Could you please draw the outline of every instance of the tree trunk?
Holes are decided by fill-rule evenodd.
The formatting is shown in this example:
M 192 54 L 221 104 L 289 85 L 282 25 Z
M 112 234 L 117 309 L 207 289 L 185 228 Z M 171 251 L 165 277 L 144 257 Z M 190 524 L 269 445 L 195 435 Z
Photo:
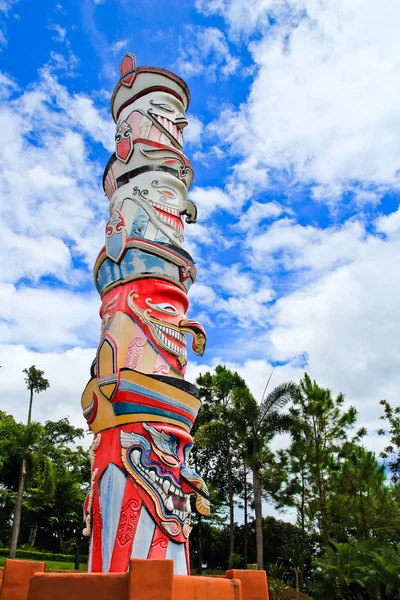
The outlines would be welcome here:
M 228 568 L 232 569 L 233 566 L 232 561 L 233 563 L 234 543 L 234 508 L 233 493 L 232 470 L 231 461 L 231 457 L 229 454 L 228 461 L 228 492 L 229 502 L 230 534 L 229 557 Z
M 255 467 L 254 466 L 252 471 L 253 475 L 253 482 L 254 502 L 255 510 L 256 532 L 256 543 L 257 565 L 258 569 L 264 569 L 263 556 L 263 542 L 262 519 L 262 511 L 261 488 L 260 481 L 259 464 L 257 463 Z
M 323 545 L 326 547 L 328 545 L 329 541 L 327 525 L 327 517 L 326 508 L 325 497 L 322 479 L 320 468 L 319 460 L 317 460 L 317 481 L 319 500 L 320 509 L 321 517 L 321 525 L 323 541 Z
M 28 445 L 25 449 L 22 461 L 18 487 L 17 497 L 14 512 L 14 516 L 11 537 L 10 552 L 9 559 L 15 559 L 16 551 L 18 542 L 20 527 L 22 509 L 22 505 L 25 481 L 26 473 L 27 457 L 29 450 Z M 28 414 L 27 426 L 31 425 L 33 397 L 33 386 L 30 389 L 30 398 Z
M 200 514 L 197 514 L 198 526 L 198 546 L 197 567 L 197 571 L 198 575 L 202 575 L 202 536 L 201 538 L 202 530 L 202 518 Z
M 328 545 L 329 541 L 327 523 L 327 517 L 325 497 L 325 491 L 324 489 L 321 471 L 320 441 L 320 436 L 314 420 L 313 428 L 314 426 L 314 437 L 315 443 L 316 463 L 317 487 L 318 489 L 319 503 L 321 518 L 321 525 L 323 541 L 323 545 L 326 547 Z
M 299 596 L 299 568 L 296 567 L 295 569 L 296 587 L 296 600 L 298 600 Z
M 29 545 L 33 547 L 34 547 L 36 539 L 38 528 L 38 524 L 36 523 L 34 523 L 31 528 L 30 530 L 29 541 Z
M 248 569 L 248 501 L 247 480 L 247 473 L 245 465 L 244 468 L 244 569 Z
M 9 559 L 15 559 L 20 527 L 24 486 L 26 474 L 26 450 L 21 465 L 21 470 L 19 480 L 17 496 L 14 512 L 14 516 L 11 537 L 10 552 Z
M 64 544 L 62 532 L 60 528 L 59 527 L 58 532 L 59 545 L 60 553 L 62 553 L 63 554 L 65 549 L 64 548 Z
M 301 466 L 301 528 L 304 535 L 305 532 L 305 489 L 304 472 L 303 463 Z

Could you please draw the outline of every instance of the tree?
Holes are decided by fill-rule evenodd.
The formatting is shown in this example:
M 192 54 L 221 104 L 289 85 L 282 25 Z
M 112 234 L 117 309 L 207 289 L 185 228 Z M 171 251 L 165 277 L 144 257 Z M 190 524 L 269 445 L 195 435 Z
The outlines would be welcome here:
M 300 383 L 300 393 L 290 410 L 293 421 L 291 428 L 291 432 L 294 442 L 298 444 L 298 448 L 303 454 L 305 459 L 302 472 L 312 495 L 309 510 L 317 519 L 323 543 L 326 547 L 329 541 L 329 532 L 327 508 L 327 500 L 331 472 L 337 469 L 339 461 L 343 457 L 348 439 L 348 432 L 355 424 L 358 411 L 353 407 L 343 411 L 344 396 L 340 393 L 336 398 L 332 398 L 331 391 L 321 387 L 306 374 Z M 366 433 L 365 429 L 360 429 L 351 442 L 354 443 Z
M 388 431 L 382 428 L 378 430 L 378 435 L 388 435 L 390 442 L 381 453 L 381 457 L 385 459 L 392 473 L 392 481 L 397 482 L 400 478 L 400 407 L 392 408 L 388 401 L 382 399 L 380 403 L 384 408 L 384 414 L 379 418 L 389 422 L 390 427 Z
M 199 376 L 196 382 L 199 387 L 199 391 L 203 404 L 199 415 L 203 420 L 194 436 L 196 444 L 204 451 L 208 451 L 212 468 L 212 482 L 215 488 L 223 489 L 226 478 L 227 486 L 226 495 L 228 500 L 230 537 L 230 555 L 234 555 L 234 498 L 240 461 L 238 438 L 238 434 L 232 401 L 233 392 L 236 388 L 245 386 L 244 380 L 235 372 L 228 370 L 225 366 L 218 365 L 213 374 L 209 372 Z M 230 569 L 233 561 L 229 558 Z M 202 417 L 202 412 L 206 414 L 206 418 Z
M 300 588 L 300 579 L 302 571 L 306 562 L 309 557 L 309 553 L 308 549 L 304 543 L 303 544 L 299 538 L 295 544 L 287 545 L 284 549 L 283 556 L 293 569 L 295 573 L 295 578 L 296 600 L 298 600 L 299 596 Z
M 15 558 L 19 534 L 21 518 L 22 505 L 25 481 L 27 458 L 29 451 L 29 438 L 27 438 L 22 458 L 19 482 L 15 507 L 11 538 L 10 553 L 10 558 L 13 559 Z M 26 374 L 25 382 L 30 393 L 30 397 L 27 424 L 27 431 L 28 435 L 32 419 L 32 409 L 34 392 L 39 393 L 46 390 L 49 386 L 49 382 L 44 376 L 44 372 L 38 369 L 34 365 L 29 368 L 22 371 Z
M 289 429 L 291 421 L 288 415 L 279 412 L 290 400 L 295 401 L 299 393 L 297 385 L 292 382 L 281 384 L 267 394 L 267 385 L 260 405 L 253 397 L 246 385 L 235 388 L 232 399 L 236 412 L 235 413 L 236 426 L 244 445 L 245 458 L 252 472 L 256 529 L 257 563 L 259 569 L 264 569 L 263 550 L 261 470 L 264 456 L 268 451 L 268 446 L 275 435 Z
M 335 540 L 346 542 L 350 536 L 360 540 L 371 538 L 382 540 L 393 540 L 398 539 L 400 532 L 400 509 L 394 495 L 394 489 L 386 485 L 385 466 L 378 463 L 374 454 L 357 445 L 349 446 L 345 459 L 340 468 L 339 472 L 333 474 L 331 484 L 332 492 L 328 501 L 328 510 L 331 516 L 330 530 Z
M 315 561 L 316 575 L 312 590 L 315 598 L 323 598 L 327 600 L 359 599 L 368 600 L 398 600 L 400 596 L 400 556 L 399 549 L 396 545 L 380 544 L 373 540 L 360 542 L 355 539 L 343 544 L 333 543 L 325 551 L 324 555 Z

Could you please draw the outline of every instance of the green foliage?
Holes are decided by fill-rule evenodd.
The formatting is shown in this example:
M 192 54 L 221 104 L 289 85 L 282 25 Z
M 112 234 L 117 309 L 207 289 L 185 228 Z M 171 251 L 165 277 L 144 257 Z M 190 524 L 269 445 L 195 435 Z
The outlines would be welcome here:
M 26 376 L 24 379 L 28 390 L 32 392 L 39 393 L 46 390 L 50 385 L 48 381 L 44 376 L 44 371 L 38 369 L 33 365 L 28 369 L 24 369 L 23 372 Z
M 44 561 L 51 560 L 49 561 L 69 562 L 73 562 L 75 559 L 75 555 L 69 554 L 62 554 L 50 552 L 45 552 L 37 550 L 31 550 L 19 547 L 17 550 L 16 557 L 18 559 L 22 559 Z M 9 548 L 0 548 L 0 556 L 4 557 L 8 557 L 9 553 Z M 79 558 L 83 561 L 87 561 L 87 557 L 88 556 L 84 555 Z
M 327 549 L 322 557 L 316 560 L 316 577 L 312 589 L 316 598 L 323 598 L 327 600 L 340 600 L 361 598 L 365 600 L 398 600 L 400 596 L 400 553 L 397 545 L 384 544 L 380 545 L 374 540 L 359 542 L 352 540 L 348 543 L 340 544 L 334 543 Z
M 400 478 L 400 407 L 393 408 L 386 400 L 381 400 L 380 403 L 384 408 L 384 414 L 379 418 L 389 422 L 390 427 L 388 431 L 382 428 L 378 430 L 378 435 L 387 435 L 389 438 L 389 443 L 381 453 L 381 457 L 386 461 L 392 474 L 392 481 L 397 482 Z
M 17 423 L 12 416 L 0 411 L 0 540 L 7 545 L 10 540 L 12 520 L 21 461 L 27 446 L 30 450 L 26 457 L 27 474 L 23 504 L 20 540 L 22 544 L 27 543 L 29 539 L 33 539 L 33 543 L 42 544 L 50 548 L 57 544 L 61 550 L 65 540 L 71 539 L 76 540 L 80 535 L 83 502 L 89 486 L 90 478 L 90 463 L 88 455 L 81 447 L 72 450 L 69 445 L 84 435 L 83 429 L 73 427 L 66 418 L 56 422 L 48 421 L 43 425 L 35 422 L 28 425 Z
M 335 540 L 344 542 L 350 537 L 361 539 L 394 540 L 399 539 L 400 529 L 400 508 L 395 497 L 395 489 L 386 485 L 385 466 L 379 464 L 373 453 L 357 445 L 348 447 L 346 459 L 342 464 L 338 473 L 332 474 L 331 493 L 328 502 L 328 513 L 330 517 L 330 531 Z

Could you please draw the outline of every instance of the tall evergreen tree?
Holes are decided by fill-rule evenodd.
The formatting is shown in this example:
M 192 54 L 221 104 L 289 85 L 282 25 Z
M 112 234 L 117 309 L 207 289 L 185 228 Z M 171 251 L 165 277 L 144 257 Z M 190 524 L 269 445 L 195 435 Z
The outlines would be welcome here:
M 298 462 L 304 479 L 301 489 L 306 484 L 311 495 L 309 509 L 309 516 L 317 520 L 324 546 L 329 543 L 329 529 L 327 507 L 327 500 L 330 484 L 330 475 L 333 470 L 337 469 L 339 460 L 348 442 L 349 433 L 356 423 L 357 413 L 355 408 L 344 409 L 344 396 L 340 393 L 336 398 L 332 398 L 331 391 L 321 387 L 306 374 L 300 383 L 300 393 L 290 410 L 293 421 L 291 429 L 293 443 L 291 448 L 292 454 L 305 457 Z M 360 429 L 353 441 L 360 439 L 366 433 L 365 429 Z

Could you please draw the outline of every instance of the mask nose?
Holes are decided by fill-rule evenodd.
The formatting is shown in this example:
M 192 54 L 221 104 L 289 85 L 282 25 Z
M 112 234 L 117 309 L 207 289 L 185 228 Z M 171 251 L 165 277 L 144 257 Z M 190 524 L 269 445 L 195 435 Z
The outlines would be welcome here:
M 188 124 L 188 122 L 184 114 L 182 113 L 177 113 L 175 117 L 175 123 L 177 127 L 181 130 L 185 128 Z

